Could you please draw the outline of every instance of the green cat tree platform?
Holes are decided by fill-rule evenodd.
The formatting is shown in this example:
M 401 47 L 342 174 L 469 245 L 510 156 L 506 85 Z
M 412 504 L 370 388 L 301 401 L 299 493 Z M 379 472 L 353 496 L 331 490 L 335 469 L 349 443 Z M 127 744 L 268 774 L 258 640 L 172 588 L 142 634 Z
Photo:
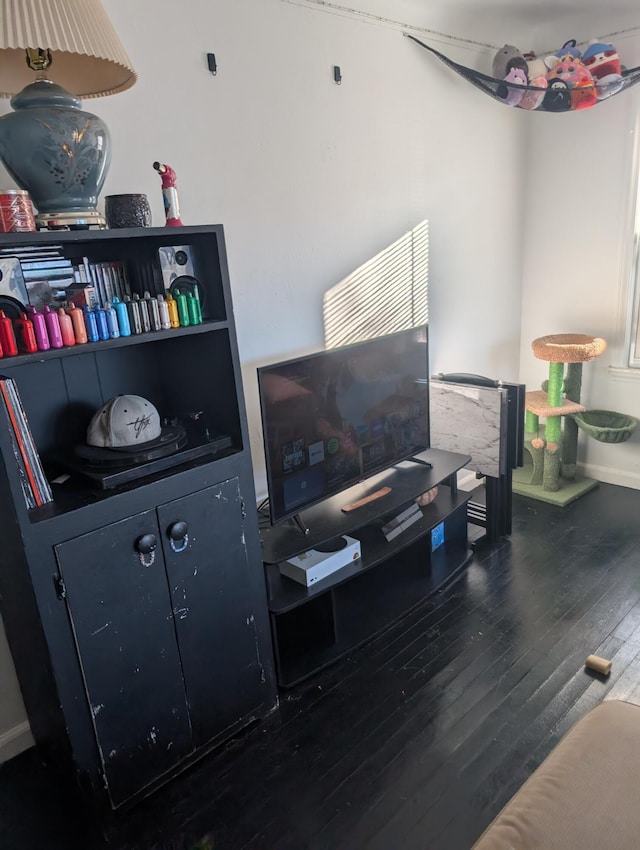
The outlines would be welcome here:
M 524 466 L 513 470 L 512 475 L 512 489 L 513 493 L 563 507 L 574 501 L 598 486 L 598 481 L 577 474 L 572 478 L 561 478 L 560 485 L 557 490 L 548 490 L 540 483 L 531 483 L 534 478 L 534 464 L 531 451 L 527 446 L 527 442 L 525 439 Z M 540 427 L 541 438 L 544 439 L 544 426 Z
M 597 481 L 579 476 L 576 471 L 578 430 L 582 430 L 590 437 L 600 441 L 613 443 L 622 442 L 630 437 L 638 421 L 632 417 L 612 411 L 596 410 L 588 412 L 580 402 L 582 376 L 582 364 L 600 356 L 606 348 L 606 342 L 600 338 L 579 334 L 563 334 L 540 337 L 531 344 L 535 358 L 549 362 L 549 377 L 542 391 L 526 392 L 525 447 L 525 465 L 513 471 L 512 488 L 514 493 L 561 506 L 570 503 L 598 485 Z M 541 425 L 540 419 L 546 419 L 545 425 Z

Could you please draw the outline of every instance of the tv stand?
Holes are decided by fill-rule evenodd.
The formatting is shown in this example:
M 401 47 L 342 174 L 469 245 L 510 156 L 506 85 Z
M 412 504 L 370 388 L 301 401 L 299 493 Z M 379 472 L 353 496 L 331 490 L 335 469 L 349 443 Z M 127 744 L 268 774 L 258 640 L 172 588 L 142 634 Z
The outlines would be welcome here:
M 456 474 L 470 460 L 467 455 L 431 449 L 425 455 L 431 467 L 421 464 L 393 468 L 305 511 L 301 519 L 310 532 L 303 537 L 291 523 L 262 528 L 262 537 L 270 617 L 279 686 L 288 688 L 309 677 L 386 628 L 416 605 L 454 579 L 471 557 L 467 536 L 467 503 L 471 494 L 457 491 Z M 346 533 L 360 541 L 363 556 L 308 588 L 280 574 L 279 564 L 312 548 L 316 548 Z M 422 517 L 388 543 L 381 527 L 419 495 L 438 485 L 438 495 L 434 501 L 421 509 Z M 357 510 L 344 513 L 345 498 L 352 504 L 384 486 L 390 488 L 384 499 L 368 501 Z

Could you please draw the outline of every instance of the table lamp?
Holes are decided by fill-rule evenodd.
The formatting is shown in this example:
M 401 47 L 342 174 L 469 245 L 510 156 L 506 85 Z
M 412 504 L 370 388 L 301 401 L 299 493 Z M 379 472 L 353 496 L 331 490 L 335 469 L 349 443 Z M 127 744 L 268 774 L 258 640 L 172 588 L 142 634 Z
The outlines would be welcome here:
M 98 97 L 126 90 L 136 82 L 136 74 L 100 0 L 0 0 L 0 96 L 9 97 L 14 111 L 0 117 L 0 158 L 19 187 L 28 191 L 37 210 L 36 225 L 40 228 L 68 228 L 105 227 L 105 221 L 95 207 L 110 165 L 111 149 L 108 129 L 100 118 L 82 109 L 80 97 Z

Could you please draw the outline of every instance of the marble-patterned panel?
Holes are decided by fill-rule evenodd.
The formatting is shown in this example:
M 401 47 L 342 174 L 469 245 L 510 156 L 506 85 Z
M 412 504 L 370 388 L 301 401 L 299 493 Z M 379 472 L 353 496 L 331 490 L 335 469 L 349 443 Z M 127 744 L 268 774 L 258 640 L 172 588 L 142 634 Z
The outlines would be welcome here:
M 431 447 L 471 455 L 471 461 L 466 467 L 485 476 L 497 477 L 505 471 L 506 451 L 506 439 L 500 438 L 507 433 L 505 428 L 507 399 L 505 389 L 478 387 L 438 381 L 430 381 L 430 415 Z

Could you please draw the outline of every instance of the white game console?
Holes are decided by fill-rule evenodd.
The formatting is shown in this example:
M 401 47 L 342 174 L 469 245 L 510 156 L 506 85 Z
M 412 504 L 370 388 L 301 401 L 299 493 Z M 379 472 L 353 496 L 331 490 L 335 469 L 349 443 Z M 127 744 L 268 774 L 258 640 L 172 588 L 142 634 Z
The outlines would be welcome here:
M 361 548 L 360 541 L 343 534 L 343 538 L 347 541 L 345 546 L 337 551 L 329 552 L 323 552 L 313 549 L 307 551 L 280 564 L 280 573 L 308 587 L 361 557 Z

